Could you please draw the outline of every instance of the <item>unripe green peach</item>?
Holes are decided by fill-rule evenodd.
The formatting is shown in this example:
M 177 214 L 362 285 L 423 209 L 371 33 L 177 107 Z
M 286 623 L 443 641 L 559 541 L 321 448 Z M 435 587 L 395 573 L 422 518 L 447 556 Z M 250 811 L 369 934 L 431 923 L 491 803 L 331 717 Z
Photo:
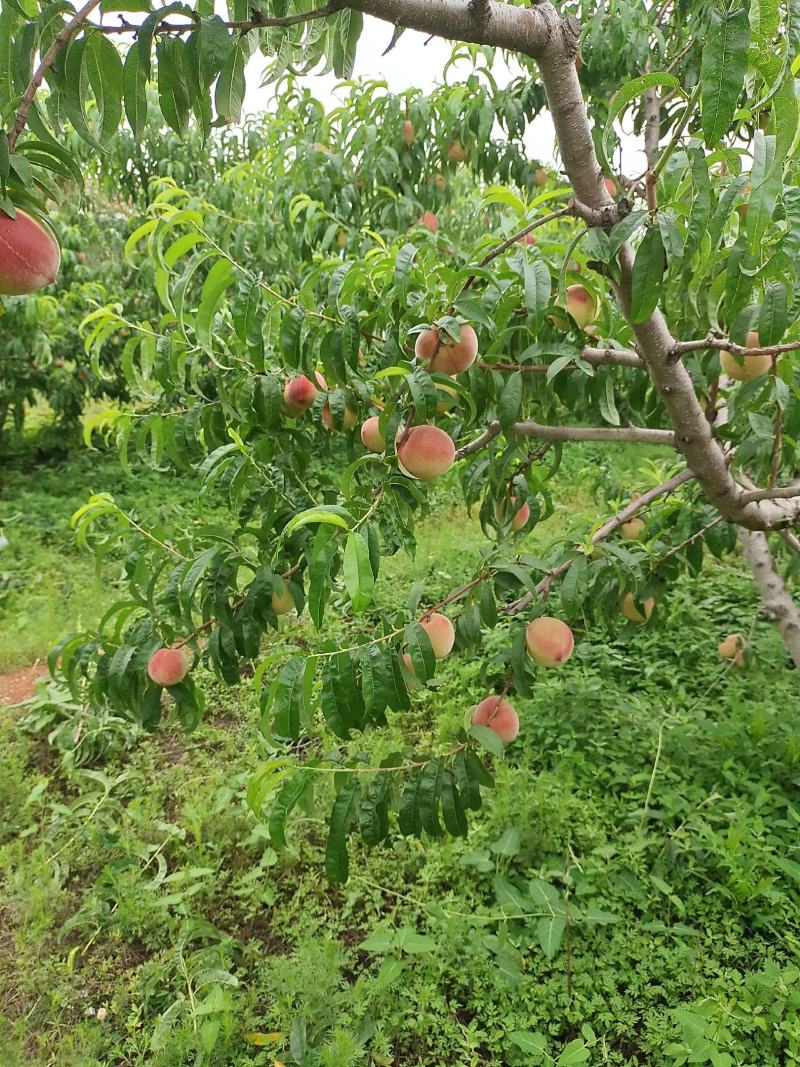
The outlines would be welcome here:
M 621 529 L 623 537 L 628 540 L 639 540 L 643 537 L 646 527 L 644 522 L 639 516 L 633 516 L 630 520 L 622 524 Z
M 594 321 L 597 316 L 598 309 L 593 296 L 583 285 L 575 284 L 568 287 L 566 291 L 566 309 L 579 328 L 584 329 Z
M 630 592 L 626 592 L 623 596 L 620 605 L 622 613 L 626 618 L 635 623 L 640 625 L 646 623 L 651 616 L 655 605 L 655 600 L 652 596 L 640 602 L 636 601 Z M 639 608 L 640 603 L 643 613 Z
M 56 281 L 60 264 L 60 249 L 51 231 L 25 212 L 18 209 L 14 220 L 0 209 L 0 295 L 20 295 L 32 293 Z
M 365 447 L 371 451 L 377 453 L 383 452 L 385 447 L 385 442 L 380 430 L 378 416 L 371 416 L 362 424 L 361 431 L 361 438 Z
M 425 482 L 433 480 L 447 471 L 455 460 L 455 446 L 449 435 L 437 427 L 429 425 L 414 426 L 406 431 L 401 431 L 397 452 L 400 463 L 406 472 Z
M 437 659 L 442 659 L 448 656 L 453 647 L 455 639 L 455 632 L 452 622 L 444 615 L 440 613 L 434 613 L 420 621 L 420 625 L 429 637 L 434 654 Z
M 478 339 L 475 330 L 468 324 L 461 324 L 460 335 L 457 341 L 438 327 L 419 332 L 415 345 L 415 356 L 431 372 L 453 375 L 461 373 L 469 368 L 478 356 Z
M 147 669 L 150 679 L 159 686 L 171 686 L 177 684 L 183 680 L 187 673 L 191 664 L 191 656 L 181 647 L 176 648 L 159 648 L 150 658 Z
M 772 365 L 772 357 L 768 354 L 738 357 L 727 351 L 720 351 L 721 370 L 731 378 L 737 381 L 744 382 L 751 381 L 769 371 Z M 757 331 L 750 331 L 747 336 L 746 343 L 746 348 L 754 348 L 761 347 Z
M 509 743 L 517 737 L 519 732 L 519 718 L 513 706 L 503 698 L 496 696 L 490 696 L 478 704 L 474 710 L 472 718 L 473 725 L 486 726 L 493 730 L 503 743 Z
M 272 593 L 271 600 L 272 608 L 276 615 L 283 615 L 295 610 L 296 605 L 292 596 L 291 592 L 285 582 L 281 579 L 279 588 Z
M 532 621 L 526 629 L 526 642 L 529 653 L 536 663 L 545 667 L 560 666 L 570 658 L 574 649 L 574 638 L 570 627 L 558 618 L 543 616 Z

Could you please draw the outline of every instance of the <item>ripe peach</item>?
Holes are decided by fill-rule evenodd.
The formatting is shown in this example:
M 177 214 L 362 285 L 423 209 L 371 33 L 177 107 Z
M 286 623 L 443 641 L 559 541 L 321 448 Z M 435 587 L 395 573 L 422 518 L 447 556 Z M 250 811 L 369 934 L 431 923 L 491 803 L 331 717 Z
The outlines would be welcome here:
M 428 364 L 428 371 L 451 375 L 459 374 L 468 369 L 477 358 L 478 350 L 478 337 L 472 326 L 464 323 L 461 327 L 459 340 L 455 341 L 449 334 L 443 332 L 437 327 L 419 333 L 415 344 L 415 354 L 420 363 Z
M 401 431 L 400 442 L 397 449 L 398 457 L 403 468 L 409 474 L 427 482 L 438 477 L 449 469 L 455 460 L 455 445 L 447 433 L 435 426 L 429 425 L 414 426 L 409 431 Z
M 191 662 L 190 656 L 183 647 L 178 648 L 160 648 L 150 658 L 147 669 L 150 679 L 158 685 L 163 686 L 171 686 L 180 683 L 188 672 Z
M 639 516 L 634 516 L 628 521 L 622 524 L 621 529 L 623 537 L 628 540 L 639 540 L 643 537 L 646 527 L 645 523 Z
M 415 129 L 412 122 L 410 120 L 406 119 L 403 124 L 403 128 L 402 133 L 404 142 L 407 144 L 411 144 L 415 138 Z
M 440 613 L 434 613 L 420 621 L 420 624 L 427 634 L 430 640 L 436 659 L 443 659 L 451 652 L 455 639 L 455 630 L 452 623 L 447 616 Z
M 526 642 L 529 653 L 536 663 L 545 667 L 560 666 L 569 659 L 574 649 L 574 639 L 571 629 L 560 619 L 547 616 L 542 616 L 532 621 L 526 628 Z
M 604 184 L 607 191 L 612 198 L 616 198 L 617 194 L 617 187 L 615 182 L 609 178 L 604 179 Z
M 537 242 L 535 236 L 531 233 L 527 233 L 519 238 L 518 243 L 522 243 L 526 245 L 535 245 Z
M 647 622 L 651 616 L 656 602 L 652 596 L 640 602 L 636 600 L 630 592 L 626 592 L 622 598 L 620 607 L 623 615 L 632 622 L 639 624 L 643 624 Z M 640 604 L 643 612 L 638 609 Z
M 20 295 L 34 292 L 55 282 L 60 264 L 60 249 L 51 231 L 22 210 L 17 210 L 15 220 L 0 210 L 0 295 Z
M 474 710 L 472 720 L 473 725 L 487 726 L 495 732 L 502 742 L 508 743 L 514 740 L 519 734 L 519 718 L 515 710 L 509 702 L 499 696 L 490 696 L 478 704 Z
M 530 516 L 530 507 L 526 501 L 514 514 L 511 520 L 511 526 L 514 531 L 520 531 L 527 523 Z M 498 520 L 502 517 L 502 504 L 497 504 L 495 511 L 495 515 Z M 516 499 L 512 494 L 510 500 L 512 507 L 515 503 Z
M 365 447 L 372 452 L 379 453 L 383 452 L 385 447 L 385 442 L 379 427 L 379 416 L 371 416 L 362 424 L 361 431 L 361 438 Z
M 357 415 L 349 405 L 346 405 L 344 414 L 342 430 L 348 431 L 354 427 L 357 421 Z M 338 429 L 335 425 L 328 401 L 326 401 L 322 411 L 322 420 L 324 425 L 327 429 L 332 431 Z
M 82 251 L 76 252 L 76 259 L 78 263 L 84 264 L 87 258 L 86 253 Z
M 462 163 L 466 161 L 469 155 L 468 150 L 464 147 L 459 139 L 455 139 L 448 147 L 447 154 L 448 159 L 456 163 Z
M 538 187 L 542 187 L 546 185 L 549 179 L 548 173 L 544 168 L 540 168 L 535 171 L 534 178 L 535 183 Z
M 581 329 L 591 324 L 597 316 L 598 309 L 592 295 L 581 284 L 573 284 L 566 289 L 566 310 Z
M 419 218 L 419 223 L 431 232 L 437 232 L 439 228 L 440 224 L 438 217 L 433 211 L 425 211 Z
M 759 377 L 771 369 L 772 363 L 772 357 L 767 354 L 738 357 L 727 351 L 720 351 L 720 362 L 722 371 L 736 381 L 747 382 Z M 750 331 L 747 336 L 746 347 L 751 348 L 761 347 L 757 331 Z
M 292 417 L 296 417 L 312 406 L 318 394 L 316 387 L 304 374 L 295 378 L 287 380 L 284 389 L 284 402 L 289 413 Z
M 285 582 L 281 578 L 281 588 L 277 591 L 273 591 L 271 598 L 271 602 L 273 610 L 277 615 L 284 615 L 294 610 L 296 605 L 289 589 Z
M 744 640 L 740 634 L 731 634 L 718 646 L 718 654 L 720 658 L 731 659 L 740 670 L 746 668 L 746 661 L 744 653 L 745 649 L 745 644 Z

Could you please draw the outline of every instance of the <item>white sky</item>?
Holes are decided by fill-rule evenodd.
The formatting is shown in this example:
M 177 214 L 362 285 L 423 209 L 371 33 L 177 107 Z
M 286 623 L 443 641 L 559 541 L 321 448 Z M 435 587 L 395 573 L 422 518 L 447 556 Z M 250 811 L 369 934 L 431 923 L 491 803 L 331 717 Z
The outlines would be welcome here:
M 435 38 L 426 43 L 426 36 L 416 31 L 405 30 L 389 55 L 382 55 L 391 40 L 392 28 L 389 24 L 367 15 L 358 45 L 353 76 L 386 80 L 391 91 L 400 92 L 411 87 L 428 90 L 442 81 L 442 72 L 453 47 L 451 42 Z M 543 112 L 527 129 L 525 143 L 534 158 L 552 164 L 556 163 L 555 138 L 549 114 Z M 259 86 L 265 58 L 257 54 L 248 64 L 245 111 L 252 112 L 268 109 L 272 88 Z M 622 138 L 622 158 L 623 172 L 629 175 L 641 173 L 646 167 L 640 139 L 629 135 Z M 335 78 L 332 74 L 324 77 L 307 77 L 302 79 L 315 97 L 329 107 L 339 102 L 334 94 Z M 506 84 L 513 76 L 498 52 L 492 72 L 499 85 Z M 471 69 L 470 63 L 462 62 L 448 72 L 448 81 L 466 77 Z

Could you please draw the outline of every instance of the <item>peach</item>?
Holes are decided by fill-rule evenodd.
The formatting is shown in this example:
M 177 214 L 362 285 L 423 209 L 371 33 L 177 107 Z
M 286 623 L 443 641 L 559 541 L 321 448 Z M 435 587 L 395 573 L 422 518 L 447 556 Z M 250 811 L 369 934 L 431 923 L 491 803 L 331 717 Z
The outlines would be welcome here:
M 535 171 L 534 178 L 535 183 L 538 187 L 542 187 L 546 185 L 549 179 L 548 172 L 544 169 L 540 168 Z
M 630 592 L 626 592 L 622 598 L 620 607 L 623 615 L 632 622 L 639 624 L 643 624 L 647 622 L 651 616 L 656 602 L 652 596 L 640 602 L 636 601 Z M 643 614 L 639 609 L 641 604 Z
M 402 134 L 404 142 L 407 144 L 411 144 L 415 138 L 415 129 L 412 122 L 410 120 L 406 119 L 403 124 Z
M 448 159 L 456 163 L 462 163 L 466 161 L 469 155 L 468 151 L 463 145 L 459 139 L 455 139 L 449 146 L 447 152 Z
M 520 531 L 527 523 L 530 516 L 530 507 L 526 501 L 513 515 L 511 522 L 511 526 L 514 531 Z M 498 504 L 495 510 L 496 519 L 500 520 L 503 512 L 502 505 Z M 517 499 L 512 495 L 510 498 L 510 502 L 513 507 Z
M 531 233 L 528 233 L 523 235 L 519 238 L 518 243 L 522 243 L 528 245 L 533 245 L 537 244 L 535 236 Z
M 273 610 L 277 615 L 284 615 L 294 610 L 296 605 L 292 596 L 291 592 L 285 582 L 281 578 L 280 585 L 277 591 L 273 591 L 271 598 L 271 602 Z
M 439 398 L 437 404 L 437 414 L 443 414 L 451 410 L 457 405 L 459 398 L 459 394 L 457 390 L 453 388 L 437 382 L 436 387 Z
M 720 351 L 720 362 L 722 371 L 736 381 L 745 382 L 753 380 L 770 370 L 772 366 L 772 357 L 767 354 L 738 357 L 727 351 Z M 750 331 L 747 336 L 746 343 L 746 348 L 754 348 L 761 347 L 757 331 Z
M 605 178 L 604 183 L 605 187 L 608 193 L 612 198 L 616 198 L 617 194 L 617 187 L 615 182 L 609 178 Z
M 150 679 L 159 686 L 172 686 L 182 681 L 188 672 L 191 662 L 190 656 L 182 647 L 166 648 L 161 647 L 150 658 L 147 669 Z
M 517 737 L 519 732 L 519 717 L 511 704 L 501 697 L 497 696 L 490 696 L 478 704 L 474 710 L 472 718 L 473 725 L 486 726 L 493 730 L 503 743 L 509 743 Z
M 363 423 L 361 429 L 361 436 L 362 442 L 367 449 L 376 453 L 384 452 L 385 442 L 379 427 L 379 416 L 372 416 Z
M 740 634 L 731 634 L 718 646 L 718 657 L 732 660 L 738 668 L 743 669 L 746 667 L 746 661 L 744 653 L 745 648 L 745 644 L 744 640 Z
M 353 428 L 357 421 L 357 415 L 349 405 L 346 404 L 343 421 L 343 430 L 347 431 Z M 340 428 L 335 425 L 328 401 L 326 401 L 322 413 L 322 420 L 325 428 L 332 431 Z
M 429 425 L 419 425 L 401 433 L 397 453 L 404 470 L 411 475 L 425 482 L 433 480 L 447 471 L 455 460 L 455 445 L 447 433 L 435 426 Z
M 437 189 L 442 192 L 446 189 L 447 183 L 445 176 L 440 173 L 434 174 L 434 183 Z
M 579 284 L 573 284 L 566 289 L 566 310 L 578 326 L 582 329 L 591 324 L 597 316 L 598 309 L 593 297 L 585 287 Z
M 459 374 L 468 369 L 477 358 L 478 350 L 478 339 L 475 330 L 468 324 L 462 324 L 460 331 L 460 336 L 458 342 L 437 327 L 419 333 L 415 345 L 415 354 L 420 363 L 428 364 L 428 371 L 451 375 Z
M 337 234 L 336 241 L 336 246 L 339 250 L 347 247 L 349 239 L 346 231 L 341 231 Z
M 60 267 L 60 251 L 58 243 L 49 229 L 22 210 L 17 210 L 15 220 L 0 210 L 0 295 L 19 295 L 32 293 L 55 282 Z
M 448 656 L 453 647 L 455 639 L 455 631 L 452 623 L 447 616 L 440 613 L 434 613 L 420 620 L 420 625 L 427 634 L 430 640 L 436 659 L 442 659 Z
M 439 228 L 440 224 L 438 217 L 433 211 L 425 211 L 419 218 L 419 224 L 425 227 L 431 232 L 437 232 Z
M 570 627 L 559 619 L 547 616 L 542 616 L 532 621 L 526 628 L 526 642 L 529 653 L 536 663 L 545 667 L 560 666 L 569 659 L 574 649 L 574 638 Z
M 317 389 L 307 376 L 303 375 L 287 380 L 284 389 L 284 402 L 289 413 L 292 417 L 296 417 L 312 406 L 318 394 Z
M 645 523 L 639 516 L 634 516 L 628 521 L 622 524 L 621 529 L 623 537 L 628 540 L 639 540 L 643 537 L 646 527 Z

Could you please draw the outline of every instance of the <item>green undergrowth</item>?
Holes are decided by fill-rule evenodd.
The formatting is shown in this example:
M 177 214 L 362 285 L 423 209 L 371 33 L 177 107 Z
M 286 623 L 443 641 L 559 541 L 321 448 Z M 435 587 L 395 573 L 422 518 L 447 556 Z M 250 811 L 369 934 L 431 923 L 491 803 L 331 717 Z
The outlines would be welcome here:
M 399 838 L 371 851 L 353 839 L 349 882 L 329 887 L 323 876 L 324 833 L 333 785 L 321 775 L 316 806 L 292 814 L 283 850 L 245 804 L 246 783 L 270 754 L 258 730 L 258 698 L 249 680 L 230 690 L 203 675 L 210 702 L 200 729 L 187 737 L 169 722 L 149 736 L 118 720 L 79 709 L 52 683 L 31 708 L 0 714 L 0 1067 L 162 1067 L 270 1065 L 469 1067 L 493 1064 L 769 1066 L 800 1063 L 800 854 L 800 699 L 780 641 L 768 622 L 753 623 L 754 662 L 747 671 L 723 670 L 715 646 L 730 631 L 749 632 L 757 606 L 750 578 L 736 562 L 710 564 L 699 581 L 679 580 L 648 627 L 579 629 L 575 655 L 561 671 L 541 672 L 532 700 L 513 698 L 523 724 L 464 839 L 422 842 Z M 32 585 L 7 592 L 6 614 L 32 601 L 17 647 L 4 643 L 6 658 L 47 650 L 35 627 L 49 620 L 55 637 L 67 614 L 96 618 L 113 577 L 90 587 L 91 562 L 76 553 L 64 524 L 79 490 L 109 490 L 144 516 L 193 506 L 190 483 L 122 476 L 109 458 L 83 456 L 34 476 L 16 472 L 14 503 L 31 534 L 13 544 L 15 567 Z M 440 665 L 435 686 L 415 693 L 412 712 L 391 716 L 388 729 L 357 737 L 348 748 L 373 764 L 392 748 L 420 754 L 446 750 L 469 707 L 484 695 L 502 636 L 491 634 L 482 650 L 455 654 Z M 426 597 L 443 596 L 469 573 L 484 544 L 476 522 L 453 508 L 423 524 L 416 557 L 388 560 L 377 592 L 381 604 L 398 605 L 413 581 L 427 574 Z M 572 461 L 569 497 L 549 522 L 558 531 L 590 523 L 642 460 L 599 472 L 589 449 Z M 322 639 L 306 621 L 288 621 L 280 636 L 314 649 Z M 353 637 L 354 623 L 331 623 L 322 636 Z M 336 740 L 323 732 L 320 751 L 334 751 Z

